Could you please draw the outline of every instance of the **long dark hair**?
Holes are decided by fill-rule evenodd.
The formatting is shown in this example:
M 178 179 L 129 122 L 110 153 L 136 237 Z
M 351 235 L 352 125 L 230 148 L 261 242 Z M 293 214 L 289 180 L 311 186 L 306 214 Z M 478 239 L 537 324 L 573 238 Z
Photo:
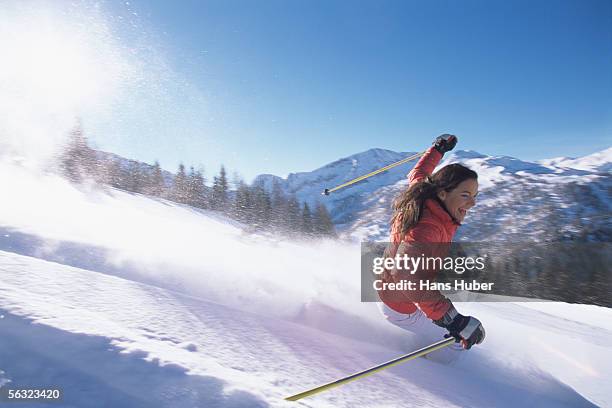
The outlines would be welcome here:
M 456 188 L 460 183 L 468 179 L 477 179 L 477 173 L 474 171 L 460 164 L 455 163 L 445 166 L 432 175 L 427 177 L 423 180 L 411 184 L 408 189 L 401 193 L 395 200 L 393 204 L 393 215 L 391 221 L 392 228 L 396 225 L 401 226 L 401 233 L 404 234 L 418 223 L 421 218 L 425 201 L 428 199 L 437 199 L 437 193 L 443 190 L 449 192 Z

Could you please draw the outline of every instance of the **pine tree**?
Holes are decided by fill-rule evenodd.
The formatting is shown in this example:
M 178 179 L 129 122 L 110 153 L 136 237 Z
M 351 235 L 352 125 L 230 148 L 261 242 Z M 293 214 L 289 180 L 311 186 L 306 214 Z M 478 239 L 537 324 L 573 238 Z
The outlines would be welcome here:
M 88 145 L 87 139 L 82 130 L 80 121 L 70 134 L 68 140 L 61 158 L 60 167 L 63 175 L 71 181 L 78 183 L 82 182 L 85 178 L 89 177 L 96 178 L 99 172 L 99 165 L 95 153 Z
M 313 223 L 312 214 L 310 208 L 307 203 L 304 203 L 302 210 L 302 217 L 301 230 L 303 234 L 309 237 L 313 235 L 314 230 L 313 227 Z
M 195 205 L 200 208 L 208 208 L 208 201 L 206 185 L 206 180 L 204 176 L 204 170 L 202 166 L 201 168 L 196 171 L 194 181 L 198 199 Z
M 232 208 L 232 214 L 234 218 L 241 222 L 248 224 L 252 222 L 252 215 L 253 213 L 251 192 L 249 187 L 241 180 L 237 182 L 236 192 Z
M 260 229 L 266 229 L 270 227 L 270 223 L 272 212 L 272 206 L 270 196 L 260 183 L 260 185 L 254 185 L 251 191 L 253 206 L 252 210 L 253 212 L 253 220 L 255 225 Z
M 146 181 L 145 172 L 140 163 L 133 161 L 128 161 L 127 171 L 126 190 L 131 192 L 140 193 L 144 192 L 146 185 Z
M 212 189 L 211 204 L 211 208 L 218 211 L 228 211 L 228 193 L 229 189 L 228 184 L 226 173 L 224 166 L 222 164 L 220 171 L 219 176 L 215 176 Z
M 171 197 L 170 195 L 171 200 L 180 203 L 186 203 L 187 199 L 187 177 L 185 171 L 185 166 L 180 162 L 177 173 L 174 178 L 173 183 Z
M 119 160 L 111 157 L 106 161 L 104 171 L 102 172 L 103 176 L 101 179 L 102 182 L 111 186 L 118 189 L 126 189 L 126 185 L 125 180 L 127 176 L 122 168 Z
M 165 189 L 165 184 L 161 168 L 159 162 L 156 160 L 152 167 L 151 172 L 150 182 L 147 189 L 146 194 L 148 194 L 157 197 L 162 197 L 164 193 Z
M 195 170 L 193 166 L 190 166 L 189 171 L 186 177 L 186 204 L 194 207 L 197 200 L 197 197 L 195 183 Z
M 285 220 L 286 230 L 289 235 L 294 235 L 297 233 L 302 231 L 302 214 L 301 210 L 300 205 L 296 197 L 293 194 L 288 200 L 287 204 L 287 208 L 285 216 Z
M 270 224 L 272 228 L 282 231 L 287 229 L 287 219 L 286 214 L 288 210 L 288 200 L 282 189 L 280 184 L 276 178 L 273 182 L 271 196 L 271 220 Z
M 334 226 L 329 213 L 324 205 L 320 203 L 317 203 L 315 210 L 313 223 L 314 233 L 319 236 L 336 237 L 336 232 Z
M 206 208 L 205 185 L 205 181 L 201 170 L 195 170 L 192 165 L 188 178 L 188 204 L 194 207 L 202 208 Z

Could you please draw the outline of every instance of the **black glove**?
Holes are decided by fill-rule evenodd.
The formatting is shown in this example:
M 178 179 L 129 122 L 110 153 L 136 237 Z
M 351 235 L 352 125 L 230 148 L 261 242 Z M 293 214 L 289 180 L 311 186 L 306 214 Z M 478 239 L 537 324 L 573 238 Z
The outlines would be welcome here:
M 443 154 L 453 149 L 457 143 L 458 138 L 454 135 L 448 134 L 439 135 L 435 140 L 433 144 L 436 150 Z
M 454 337 L 458 343 L 460 341 L 465 349 L 470 349 L 473 345 L 482 343 L 485 337 L 485 331 L 480 321 L 474 317 L 470 316 L 464 316 L 458 313 L 452 304 L 450 308 L 443 317 L 438 320 L 434 321 L 435 324 L 448 330 L 450 332 L 444 337 Z

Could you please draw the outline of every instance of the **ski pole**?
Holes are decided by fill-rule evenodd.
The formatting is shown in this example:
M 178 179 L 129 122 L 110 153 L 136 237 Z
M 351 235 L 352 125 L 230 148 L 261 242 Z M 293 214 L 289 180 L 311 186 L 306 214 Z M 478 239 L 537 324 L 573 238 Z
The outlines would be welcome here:
M 325 189 L 321 195 L 328 195 L 333 192 L 353 184 L 385 171 L 395 167 L 413 160 L 423 155 L 426 152 L 421 152 L 411 156 L 394 163 L 388 165 L 372 172 L 361 176 L 330 189 Z
M 309 396 L 323 392 L 332 388 L 340 386 L 358 379 L 363 378 L 385 369 L 399 364 L 403 362 L 417 358 L 447 346 L 455 342 L 455 338 L 449 337 L 425 347 L 381 364 L 337 380 L 285 398 L 288 401 L 296 401 Z

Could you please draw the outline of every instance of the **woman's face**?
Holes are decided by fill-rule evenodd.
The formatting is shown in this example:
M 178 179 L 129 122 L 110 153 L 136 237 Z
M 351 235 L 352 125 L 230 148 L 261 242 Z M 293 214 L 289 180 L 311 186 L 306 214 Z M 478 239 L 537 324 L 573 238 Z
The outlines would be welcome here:
M 478 182 L 474 179 L 467 179 L 462 182 L 454 189 L 449 192 L 445 191 L 438 192 L 438 196 L 445 205 L 450 214 L 459 222 L 462 222 L 468 210 L 474 206 L 476 197 L 478 193 Z

